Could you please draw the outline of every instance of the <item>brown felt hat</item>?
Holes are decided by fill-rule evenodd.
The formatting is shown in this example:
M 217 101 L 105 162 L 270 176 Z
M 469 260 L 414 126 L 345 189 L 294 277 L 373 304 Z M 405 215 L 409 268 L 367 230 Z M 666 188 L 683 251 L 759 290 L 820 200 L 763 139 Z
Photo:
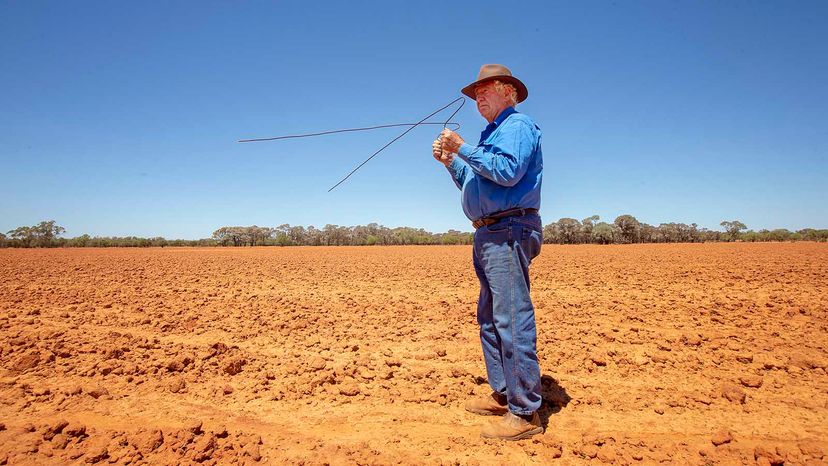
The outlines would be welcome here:
M 512 75 L 511 71 L 505 66 L 498 64 L 486 64 L 481 67 L 476 81 L 468 85 L 461 90 L 462 93 L 474 100 L 475 96 L 474 89 L 476 85 L 493 80 L 498 80 L 505 83 L 511 84 L 517 89 L 517 103 L 523 102 L 528 96 L 528 90 L 524 84 L 518 79 Z

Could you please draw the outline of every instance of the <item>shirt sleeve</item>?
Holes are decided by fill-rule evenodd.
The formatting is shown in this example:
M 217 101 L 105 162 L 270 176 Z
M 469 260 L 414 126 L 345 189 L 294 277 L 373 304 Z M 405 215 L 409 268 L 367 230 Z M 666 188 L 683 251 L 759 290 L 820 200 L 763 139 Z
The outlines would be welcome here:
M 527 171 L 531 157 L 535 149 L 535 136 L 531 126 L 526 122 L 518 120 L 500 128 L 500 135 L 494 140 L 492 145 L 481 145 L 476 147 L 463 143 L 458 151 L 459 158 L 466 162 L 473 172 L 488 179 L 501 186 L 510 187 L 518 183 Z
M 452 162 L 447 167 L 447 168 L 453 179 L 458 188 L 462 190 L 462 188 L 466 181 L 468 176 L 470 176 L 470 170 L 468 165 L 462 161 L 459 157 L 455 156 Z

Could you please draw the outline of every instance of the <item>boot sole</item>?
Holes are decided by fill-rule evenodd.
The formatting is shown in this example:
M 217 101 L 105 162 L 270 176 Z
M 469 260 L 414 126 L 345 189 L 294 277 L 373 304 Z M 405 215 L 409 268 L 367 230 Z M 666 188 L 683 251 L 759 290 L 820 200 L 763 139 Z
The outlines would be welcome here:
M 487 410 L 480 409 L 464 408 L 467 412 L 469 412 L 480 415 L 497 416 L 501 416 L 507 413 L 509 409 L 505 409 L 502 411 L 498 412 Z
M 481 438 L 502 440 L 510 441 L 514 441 L 526 439 L 531 437 L 535 435 L 543 433 L 543 427 L 536 427 L 536 428 L 511 437 L 488 437 L 482 434 L 481 433 Z

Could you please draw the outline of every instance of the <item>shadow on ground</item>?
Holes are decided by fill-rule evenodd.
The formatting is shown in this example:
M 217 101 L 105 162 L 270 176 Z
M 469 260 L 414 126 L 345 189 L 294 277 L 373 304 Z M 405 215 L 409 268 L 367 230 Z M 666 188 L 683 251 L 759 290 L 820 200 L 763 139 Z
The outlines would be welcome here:
M 544 374 L 541 378 L 541 390 L 543 402 L 538 413 L 541 419 L 542 424 L 545 430 L 548 425 L 549 419 L 552 415 L 556 414 L 566 407 L 572 399 L 555 378 Z

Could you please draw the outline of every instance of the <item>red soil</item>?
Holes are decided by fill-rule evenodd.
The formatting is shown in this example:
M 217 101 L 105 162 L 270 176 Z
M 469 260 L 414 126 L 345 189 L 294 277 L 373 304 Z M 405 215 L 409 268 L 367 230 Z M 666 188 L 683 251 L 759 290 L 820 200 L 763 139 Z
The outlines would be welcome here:
M 672 463 L 828 464 L 828 245 L 822 243 L 594 246 L 547 246 L 532 267 L 545 402 L 541 412 L 547 432 L 530 440 L 508 443 L 481 440 L 478 429 L 487 420 L 463 411 L 467 398 L 488 393 L 474 316 L 477 288 L 468 247 L 0 250 L 0 464 L 188 464 L 491 464 Z

